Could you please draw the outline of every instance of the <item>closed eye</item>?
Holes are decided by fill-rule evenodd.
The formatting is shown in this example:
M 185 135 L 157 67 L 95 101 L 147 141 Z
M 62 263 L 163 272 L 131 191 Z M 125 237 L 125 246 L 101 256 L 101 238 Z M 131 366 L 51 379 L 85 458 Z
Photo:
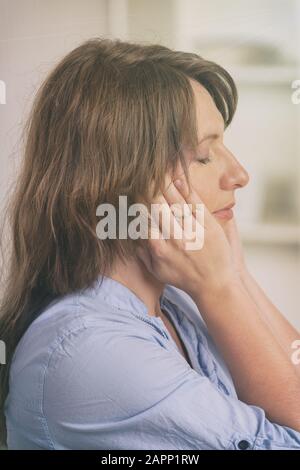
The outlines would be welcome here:
M 211 158 L 209 157 L 207 157 L 203 159 L 197 159 L 196 161 L 202 164 L 206 164 L 211 161 Z

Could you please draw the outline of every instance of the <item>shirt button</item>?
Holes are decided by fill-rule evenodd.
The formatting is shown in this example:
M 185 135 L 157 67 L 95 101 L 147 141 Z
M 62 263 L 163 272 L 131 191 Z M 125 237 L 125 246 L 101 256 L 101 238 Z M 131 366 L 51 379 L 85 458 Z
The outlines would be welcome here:
M 239 440 L 238 447 L 241 450 L 245 450 L 249 448 L 250 444 L 247 440 L 241 440 L 240 442 Z

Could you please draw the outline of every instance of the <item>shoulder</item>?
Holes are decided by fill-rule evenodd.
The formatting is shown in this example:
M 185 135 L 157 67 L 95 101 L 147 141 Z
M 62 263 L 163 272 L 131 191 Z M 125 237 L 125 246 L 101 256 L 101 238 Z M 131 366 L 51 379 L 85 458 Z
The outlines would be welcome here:
M 96 297 L 90 289 L 79 293 L 74 293 L 51 302 L 29 327 L 21 339 L 16 350 L 13 360 L 13 368 L 22 368 L 25 357 L 42 362 L 48 366 L 61 352 L 67 348 L 74 354 L 83 352 L 84 348 L 89 349 L 91 343 L 95 341 L 99 351 L 104 345 L 112 344 L 111 338 L 121 338 L 127 335 L 135 337 L 138 330 L 142 336 L 148 330 L 144 328 L 144 322 L 139 322 L 131 312 L 116 307 L 103 299 Z

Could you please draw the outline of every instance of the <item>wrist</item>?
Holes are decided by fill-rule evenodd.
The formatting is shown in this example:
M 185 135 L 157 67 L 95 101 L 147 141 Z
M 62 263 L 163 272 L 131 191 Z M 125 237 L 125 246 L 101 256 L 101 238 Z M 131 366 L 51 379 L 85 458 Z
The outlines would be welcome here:
M 197 305 L 203 304 L 210 303 L 221 300 L 224 296 L 234 292 L 238 289 L 244 289 L 243 279 L 235 272 L 231 272 L 223 276 L 219 276 L 215 279 L 211 281 L 200 281 L 200 279 L 195 287 L 188 292 L 189 294 Z

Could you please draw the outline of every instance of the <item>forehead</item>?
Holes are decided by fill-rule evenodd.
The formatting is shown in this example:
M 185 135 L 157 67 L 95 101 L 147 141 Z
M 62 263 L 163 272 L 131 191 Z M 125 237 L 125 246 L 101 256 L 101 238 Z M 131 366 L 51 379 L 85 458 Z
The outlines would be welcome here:
M 194 93 L 195 97 L 197 118 L 198 132 L 199 138 L 200 138 L 209 133 L 219 133 L 223 132 L 224 128 L 224 121 L 222 115 L 216 106 L 211 96 L 207 90 L 201 84 L 194 80 L 190 80 Z

